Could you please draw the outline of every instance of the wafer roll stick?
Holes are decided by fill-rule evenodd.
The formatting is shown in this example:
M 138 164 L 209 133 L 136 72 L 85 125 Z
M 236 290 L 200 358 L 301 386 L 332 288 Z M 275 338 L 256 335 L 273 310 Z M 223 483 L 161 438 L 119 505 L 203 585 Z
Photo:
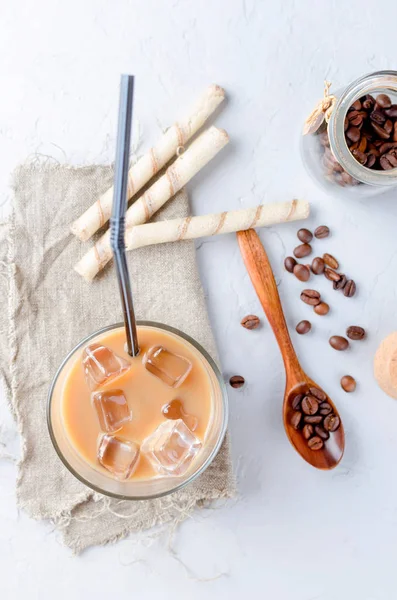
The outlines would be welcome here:
M 156 211 L 160 208 L 178 191 L 228 143 L 229 139 L 225 131 L 215 127 L 211 127 L 199 136 L 188 148 L 167 170 L 128 210 L 126 214 L 126 227 L 143 224 L 149 220 Z M 75 266 L 75 270 L 84 277 L 89 280 L 93 279 L 98 272 L 107 264 L 112 257 L 109 232 L 106 232 Z
M 128 200 L 137 193 L 152 177 L 158 173 L 171 158 L 176 154 L 177 148 L 183 146 L 202 126 L 223 100 L 225 96 L 224 90 L 216 85 L 210 85 L 200 98 L 187 117 L 167 129 L 157 144 L 138 160 L 129 170 L 128 181 Z M 71 232 L 83 241 L 87 240 L 100 228 L 107 222 L 111 214 L 114 189 L 112 187 L 106 192 L 71 225 Z

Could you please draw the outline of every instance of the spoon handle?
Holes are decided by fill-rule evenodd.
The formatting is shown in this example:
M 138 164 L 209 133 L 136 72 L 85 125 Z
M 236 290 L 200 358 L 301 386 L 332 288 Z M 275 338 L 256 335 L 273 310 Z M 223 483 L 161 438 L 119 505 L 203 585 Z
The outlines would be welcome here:
M 246 267 L 256 292 L 269 322 L 272 328 L 280 348 L 286 370 L 287 377 L 292 374 L 296 375 L 302 372 L 300 365 L 291 341 L 284 315 L 272 269 L 268 258 L 264 248 L 256 232 L 252 229 L 248 230 L 236 232 L 241 253 Z

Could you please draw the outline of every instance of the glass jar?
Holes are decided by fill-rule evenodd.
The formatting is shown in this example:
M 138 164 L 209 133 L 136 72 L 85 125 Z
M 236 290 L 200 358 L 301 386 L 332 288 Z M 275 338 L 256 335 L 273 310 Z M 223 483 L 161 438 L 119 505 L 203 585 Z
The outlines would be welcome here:
M 331 96 L 324 99 L 335 98 L 332 102 L 326 102 L 323 108 L 332 104 L 328 115 L 324 109 L 323 116 L 329 118 L 319 118 L 312 128 L 312 132 L 302 136 L 301 149 L 305 165 L 312 176 L 329 192 L 333 193 L 338 190 L 343 190 L 344 195 L 360 197 L 380 194 L 397 185 L 397 168 L 382 169 L 378 155 L 374 168 L 369 168 L 363 164 L 352 154 L 353 149 L 362 161 L 369 162 L 369 155 L 373 152 L 377 155 L 378 148 L 374 148 L 374 143 L 381 144 L 373 130 L 372 121 L 368 118 L 363 127 L 363 122 L 359 123 L 360 139 L 354 142 L 346 136 L 346 129 L 351 126 L 348 116 L 353 103 L 369 95 L 375 97 L 379 94 L 385 94 L 389 96 L 393 105 L 395 104 L 397 113 L 397 71 L 379 71 L 364 76 L 350 84 L 347 88 L 338 90 Z M 396 154 L 397 152 L 397 118 L 389 119 L 395 127 L 387 140 L 383 138 L 383 142 L 395 142 Z M 360 115 L 356 121 L 360 121 Z
M 155 477 L 151 479 L 120 481 L 95 468 L 79 453 L 71 442 L 64 425 L 62 405 L 64 385 L 71 366 L 85 345 L 99 341 L 104 333 L 118 329 L 124 330 L 124 324 L 120 323 L 103 328 L 84 339 L 67 355 L 55 375 L 49 393 L 47 407 L 47 423 L 51 439 L 57 453 L 64 464 L 74 476 L 86 485 L 96 491 L 109 496 L 125 500 L 138 500 L 151 499 L 167 495 L 181 489 L 196 479 L 210 464 L 220 449 L 226 432 L 228 412 L 227 392 L 222 376 L 213 360 L 200 344 L 183 332 L 163 324 L 147 321 L 137 321 L 138 329 L 146 328 L 168 332 L 169 336 L 181 339 L 201 363 L 210 381 L 212 410 L 211 419 L 203 446 L 190 468 L 183 476 L 173 476 Z

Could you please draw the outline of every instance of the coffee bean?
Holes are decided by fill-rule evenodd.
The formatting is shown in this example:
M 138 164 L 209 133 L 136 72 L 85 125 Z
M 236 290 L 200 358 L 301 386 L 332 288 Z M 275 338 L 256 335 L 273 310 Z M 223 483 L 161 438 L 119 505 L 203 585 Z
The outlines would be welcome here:
M 363 134 L 358 145 L 357 150 L 363 153 L 366 151 L 368 142 L 367 143 L 367 139 Z
M 396 168 L 397 166 L 397 151 L 394 149 L 380 157 L 380 164 L 383 170 L 387 170 Z
M 378 94 L 376 98 L 376 103 L 383 109 L 391 107 L 392 103 L 390 98 L 388 95 L 384 94 Z
M 307 424 L 305 425 L 304 426 L 302 432 L 304 438 L 307 440 L 312 436 L 314 429 L 312 425 L 308 424 Z
M 311 450 L 319 450 L 323 447 L 324 443 L 322 439 L 316 435 L 308 440 L 308 445 Z
M 326 416 L 324 420 L 324 428 L 328 431 L 332 432 L 336 431 L 339 427 L 340 425 L 340 421 L 339 417 L 333 414 L 329 414 L 331 415 Z
M 329 339 L 329 343 L 335 350 L 342 351 L 346 350 L 349 346 L 349 343 L 347 339 L 341 336 L 333 336 Z
M 241 387 L 244 385 L 245 381 L 244 377 L 237 375 L 233 376 L 229 379 L 230 386 L 237 389 Z
M 316 425 L 315 427 L 314 425 L 314 430 L 317 435 L 324 440 L 327 440 L 330 436 L 329 432 L 324 429 L 321 425 Z
M 310 270 L 305 265 L 297 264 L 296 264 L 293 269 L 293 273 L 297 278 L 299 280 L 303 282 L 305 282 L 309 280 L 310 276 Z
M 371 110 L 373 107 L 375 103 L 375 100 L 370 94 L 366 95 L 364 100 L 362 103 L 362 108 L 366 110 Z
M 293 428 L 297 430 L 299 427 L 301 423 L 302 417 L 302 413 L 298 411 L 294 411 L 290 420 L 290 422 Z
M 309 388 L 310 394 L 320 401 L 322 402 L 326 400 L 327 396 L 324 391 L 316 387 L 313 386 Z
M 372 125 L 371 126 L 375 132 L 378 136 L 380 138 L 383 140 L 389 139 L 390 135 L 386 130 L 375 122 L 374 122 L 370 124 Z
M 339 281 L 334 281 L 333 284 L 333 289 L 338 290 L 343 290 L 344 286 L 345 287 L 347 280 L 346 276 L 343 274 L 341 274 L 341 279 L 340 277 Z
M 321 423 L 324 417 L 320 415 L 315 415 L 311 416 L 308 415 L 304 416 L 304 422 L 310 424 L 317 424 Z
M 319 410 L 319 414 L 326 416 L 332 412 L 332 406 L 327 402 L 322 402 L 320 405 Z
M 327 253 L 326 252 L 323 256 L 324 263 L 329 267 L 335 270 L 339 268 L 339 264 L 336 258 L 333 256 Z
M 346 375 L 341 378 L 341 386 L 344 391 L 348 393 L 355 391 L 356 387 L 356 382 L 355 380 L 352 376 Z
M 397 146 L 397 144 L 394 142 L 384 142 L 379 148 L 379 153 L 382 155 L 391 150 L 396 148 Z
M 358 99 L 350 106 L 349 111 L 357 111 L 361 110 L 362 104 L 360 100 Z
M 314 415 L 317 413 L 318 409 L 318 403 L 317 399 L 313 396 L 309 395 L 306 395 L 303 399 L 301 404 L 302 410 L 306 415 Z
M 313 237 L 313 235 L 310 230 L 309 230 L 305 228 L 301 228 L 297 233 L 297 236 L 300 241 L 304 243 L 310 243 Z
M 255 329 L 260 325 L 260 318 L 255 315 L 246 315 L 241 321 L 241 325 L 245 328 L 250 330 Z
M 380 125 L 384 125 L 382 124 L 386 121 L 386 117 L 381 110 L 374 110 L 370 115 L 370 120 L 374 123 Z
M 389 118 L 397 118 L 397 104 L 392 104 L 390 107 L 385 109 L 384 112 Z
M 349 139 L 353 142 L 357 142 L 359 141 L 361 136 L 359 128 L 358 128 L 354 126 L 350 126 L 345 135 Z
M 297 262 L 295 259 L 295 258 L 288 256 L 290 257 L 286 257 L 284 263 L 285 268 L 288 272 L 292 273 L 294 268 L 297 263 Z
M 346 336 L 352 340 L 360 340 L 364 338 L 365 336 L 365 329 L 359 326 L 349 326 L 346 331 Z
M 328 304 L 324 302 L 320 302 L 318 305 L 314 306 L 314 312 L 319 315 L 322 316 L 323 316 L 327 315 L 330 309 L 330 308 Z
M 317 258 L 314 258 L 311 265 L 311 269 L 314 274 L 318 275 L 323 273 L 324 272 L 325 264 L 323 259 L 319 257 L 315 257 Z
M 324 274 L 327 279 L 331 281 L 339 281 L 341 277 L 341 275 L 332 269 L 328 267 L 327 266 L 324 270 Z
M 297 411 L 300 407 L 301 402 L 304 397 L 304 394 L 297 394 L 293 399 L 291 404 L 293 409 Z
M 310 289 L 304 289 L 300 295 L 301 300 L 307 304 L 314 306 L 320 303 L 321 302 L 320 298 L 320 294 L 318 291 Z
M 360 151 L 357 147 L 357 149 L 352 150 L 352 154 L 354 157 L 360 164 L 365 165 L 367 161 L 367 156 L 364 152 Z
M 314 236 L 318 239 L 322 239 L 328 237 L 330 233 L 330 231 L 328 227 L 324 225 L 317 227 L 314 232 Z
M 389 119 L 387 119 L 383 126 L 385 131 L 390 135 L 393 129 L 393 122 Z
M 355 295 L 356 291 L 356 285 L 354 281 L 352 280 L 348 280 L 345 285 L 343 291 L 344 296 L 349 297 L 351 297 Z
M 365 166 L 368 168 L 372 168 L 374 165 L 376 161 L 376 158 L 373 153 L 369 153 L 367 159 L 367 161 Z
M 296 330 L 298 334 L 303 335 L 307 333 L 311 330 L 311 323 L 307 320 L 301 320 L 296 326 Z
M 311 254 L 312 250 L 312 248 L 309 244 L 305 243 L 296 247 L 293 252 L 295 257 L 298 258 L 303 258 Z
M 394 142 L 397 142 L 397 121 L 395 121 L 393 129 L 393 134 L 392 138 Z

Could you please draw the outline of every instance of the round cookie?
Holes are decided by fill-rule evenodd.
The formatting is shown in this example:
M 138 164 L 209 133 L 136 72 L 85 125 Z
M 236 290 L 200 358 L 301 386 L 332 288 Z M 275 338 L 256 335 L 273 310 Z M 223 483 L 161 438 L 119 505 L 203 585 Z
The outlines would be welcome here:
M 374 359 L 374 375 L 379 385 L 384 392 L 390 396 L 397 399 L 397 332 L 394 332 L 384 339 L 376 352 Z

